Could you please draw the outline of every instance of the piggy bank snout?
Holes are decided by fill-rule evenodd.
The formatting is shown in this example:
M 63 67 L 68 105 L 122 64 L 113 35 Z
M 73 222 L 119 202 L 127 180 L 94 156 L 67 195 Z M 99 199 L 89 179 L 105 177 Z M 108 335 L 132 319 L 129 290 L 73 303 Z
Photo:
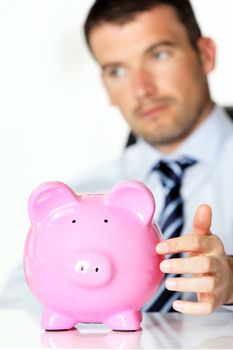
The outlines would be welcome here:
M 87 253 L 81 252 L 83 253 L 77 255 L 74 262 L 73 269 L 75 281 L 80 287 L 87 288 L 102 286 L 110 282 L 113 277 L 113 266 L 109 258 L 103 254 L 99 253 L 93 253 L 89 252 Z

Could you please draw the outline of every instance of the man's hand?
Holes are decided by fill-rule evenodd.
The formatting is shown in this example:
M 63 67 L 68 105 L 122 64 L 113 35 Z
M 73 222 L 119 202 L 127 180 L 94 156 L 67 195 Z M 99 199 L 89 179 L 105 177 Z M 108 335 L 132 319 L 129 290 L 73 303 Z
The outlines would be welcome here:
M 222 241 L 215 235 L 211 234 L 210 230 L 212 213 L 209 206 L 203 204 L 198 208 L 193 221 L 193 227 L 191 233 L 185 236 L 171 239 L 159 243 L 156 248 L 157 253 L 162 254 L 170 254 L 187 252 L 189 256 L 182 258 L 165 260 L 161 263 L 160 268 L 164 273 L 185 274 L 192 274 L 192 277 L 186 277 L 168 278 L 166 282 L 167 289 L 176 291 L 187 292 L 193 292 L 197 293 L 197 302 L 178 300 L 174 301 L 173 308 L 180 312 L 188 314 L 195 314 L 199 315 L 208 314 L 223 304 L 233 302 L 233 266 L 232 259 L 226 255 Z

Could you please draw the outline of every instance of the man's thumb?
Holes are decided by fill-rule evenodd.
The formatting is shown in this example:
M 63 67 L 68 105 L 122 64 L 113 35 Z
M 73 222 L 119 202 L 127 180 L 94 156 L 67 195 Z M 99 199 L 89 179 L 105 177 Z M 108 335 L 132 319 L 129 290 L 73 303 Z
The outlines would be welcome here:
M 199 206 L 194 216 L 193 223 L 193 233 L 199 234 L 202 235 L 206 235 L 210 234 L 210 230 L 212 218 L 212 211 L 210 206 L 206 204 L 203 204 Z

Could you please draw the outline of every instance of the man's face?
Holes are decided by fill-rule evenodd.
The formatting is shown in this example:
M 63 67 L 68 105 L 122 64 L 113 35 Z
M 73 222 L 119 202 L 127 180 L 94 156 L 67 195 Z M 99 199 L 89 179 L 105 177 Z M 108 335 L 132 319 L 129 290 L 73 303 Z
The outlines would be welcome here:
M 106 23 L 101 24 L 92 30 L 90 34 L 90 44 L 93 54 L 102 68 L 102 75 L 104 83 L 112 103 L 119 108 L 135 134 L 141 136 L 149 143 L 168 152 L 178 145 L 207 115 L 211 107 L 211 103 L 206 79 L 206 75 L 213 67 L 214 56 L 212 47 L 207 47 L 209 42 L 203 44 L 200 38 L 200 54 L 190 44 L 185 27 L 179 22 L 173 9 L 169 6 L 160 6 L 139 14 L 131 21 L 123 25 Z

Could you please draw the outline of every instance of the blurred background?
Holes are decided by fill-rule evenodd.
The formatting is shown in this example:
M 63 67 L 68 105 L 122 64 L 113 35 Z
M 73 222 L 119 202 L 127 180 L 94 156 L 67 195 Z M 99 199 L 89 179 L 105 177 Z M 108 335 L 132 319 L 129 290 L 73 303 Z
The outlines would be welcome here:
M 24 242 L 29 225 L 27 210 L 27 200 L 32 190 L 43 181 L 57 180 L 66 182 L 93 167 L 117 156 L 124 145 L 128 129 L 118 112 L 110 106 L 99 79 L 99 71 L 85 46 L 82 30 L 82 25 L 88 9 L 93 0 L 0 0 L 0 170 L 0 289 L 13 267 L 22 260 Z M 218 50 L 216 71 L 209 77 L 213 98 L 222 105 L 233 105 L 232 85 L 233 71 L 232 17 L 233 0 L 191 0 L 204 34 L 214 38 Z

